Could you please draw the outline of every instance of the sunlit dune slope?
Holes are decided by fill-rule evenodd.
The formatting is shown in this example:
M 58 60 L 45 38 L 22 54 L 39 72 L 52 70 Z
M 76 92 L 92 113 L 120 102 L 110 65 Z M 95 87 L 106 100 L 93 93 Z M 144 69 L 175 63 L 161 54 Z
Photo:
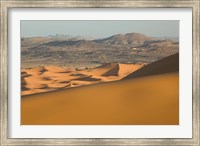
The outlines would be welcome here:
M 21 125 L 69 125 L 130 125 L 175 125 L 179 124 L 179 75 L 177 67 L 177 60 L 176 58 L 173 63 L 164 63 L 163 65 L 167 68 L 176 68 L 175 70 L 167 71 L 152 75 L 152 74 L 138 78 L 132 78 L 134 73 L 127 79 L 118 81 L 103 83 L 56 91 L 26 96 L 22 97 L 21 104 Z M 164 67 L 158 63 L 160 62 L 162 65 L 163 59 L 155 63 L 159 66 L 153 66 L 155 70 L 159 70 Z M 168 60 L 172 60 L 174 56 L 171 56 Z M 149 67 L 147 65 L 143 68 Z M 179 57 L 175 55 L 175 58 Z
M 57 124 L 87 124 L 91 125 L 96 124 L 112 124 L 116 125 L 121 124 L 178 124 L 178 73 L 174 73 L 170 74 L 167 74 L 127 80 L 119 82 L 114 82 L 98 84 L 76 88 L 74 88 L 58 91 L 26 96 L 22 98 L 22 124 L 37 124 Z
M 103 65 L 96 68 L 78 70 L 74 68 L 66 68 L 55 66 L 44 66 L 36 68 L 26 69 L 21 72 L 21 78 L 22 78 L 21 82 L 22 95 L 28 95 L 38 93 L 47 92 L 55 90 L 60 90 L 60 89 L 76 87 L 104 82 L 119 80 L 143 66 L 142 64 L 115 64 L 108 63 Z
M 124 79 L 128 79 L 131 78 L 147 76 L 152 75 L 167 73 L 174 72 L 178 72 L 179 70 L 179 53 L 177 53 L 172 55 L 157 61 L 147 65 L 147 66 L 144 67 L 139 69 L 133 73 L 128 75 L 129 76 L 124 77 Z

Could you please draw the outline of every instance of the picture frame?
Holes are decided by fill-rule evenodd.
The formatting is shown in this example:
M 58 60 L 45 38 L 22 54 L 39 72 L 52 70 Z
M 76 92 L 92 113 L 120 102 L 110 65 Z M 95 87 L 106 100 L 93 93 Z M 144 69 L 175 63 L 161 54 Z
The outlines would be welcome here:
M 200 44 L 200 33 L 199 29 L 200 23 L 200 1 L 198 0 L 190 1 L 192 0 L 187 0 L 181 1 L 177 0 L 173 1 L 159 0 L 155 1 L 147 0 L 149 1 L 121 0 L 112 1 L 96 0 L 87 0 L 83 1 L 79 0 L 59 1 L 61 0 L 55 1 L 46 0 L 36 1 L 29 0 L 31 1 L 12 0 L 14 1 L 1 0 L 1 60 L 1 70 L 0 74 L 1 86 L 0 93 L 1 123 L 0 127 L 1 131 L 0 135 L 1 141 L 0 145 L 4 146 L 11 145 L 199 145 L 199 105 L 199 93 L 200 85 L 199 87 L 200 77 L 200 68 L 199 59 L 200 53 L 199 48 Z M 159 138 L 155 139 L 147 139 L 143 138 L 137 139 L 124 138 L 112 139 L 107 138 L 79 139 L 68 139 L 62 138 L 58 139 L 54 138 L 37 139 L 33 138 L 19 139 L 8 138 L 8 97 L 9 93 L 8 82 L 8 73 L 9 69 L 8 62 L 8 45 L 8 12 L 9 8 L 192 8 L 193 26 L 192 34 L 193 38 L 192 58 L 193 72 L 192 94 L 193 120 L 193 138 L 163 139 Z

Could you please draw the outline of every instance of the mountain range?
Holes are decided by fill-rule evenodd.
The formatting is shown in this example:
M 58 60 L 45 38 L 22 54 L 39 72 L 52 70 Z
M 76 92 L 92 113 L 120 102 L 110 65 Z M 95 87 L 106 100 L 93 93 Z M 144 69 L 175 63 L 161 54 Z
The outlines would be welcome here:
M 137 33 L 128 33 L 126 34 L 118 34 L 102 39 L 90 39 L 82 37 L 68 37 L 60 35 L 55 36 L 41 37 L 21 38 L 21 54 L 22 68 L 28 68 L 40 66 L 45 65 L 53 65 L 75 67 L 79 67 L 86 66 L 84 67 L 97 66 L 106 63 L 142 63 L 147 64 L 175 53 L 179 52 L 179 42 L 169 39 L 160 39 L 152 37 L 147 36 L 143 34 Z

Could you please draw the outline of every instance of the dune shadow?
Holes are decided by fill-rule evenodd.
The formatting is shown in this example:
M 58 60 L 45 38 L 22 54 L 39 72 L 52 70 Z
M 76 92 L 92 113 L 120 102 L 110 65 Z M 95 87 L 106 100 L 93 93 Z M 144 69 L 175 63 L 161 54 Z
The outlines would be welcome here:
M 147 65 L 132 73 L 123 78 L 124 79 L 128 79 L 141 77 L 153 75 L 163 74 L 173 72 L 179 72 L 179 53 L 177 53 L 172 55 L 171 55 L 165 58 L 159 60 Z

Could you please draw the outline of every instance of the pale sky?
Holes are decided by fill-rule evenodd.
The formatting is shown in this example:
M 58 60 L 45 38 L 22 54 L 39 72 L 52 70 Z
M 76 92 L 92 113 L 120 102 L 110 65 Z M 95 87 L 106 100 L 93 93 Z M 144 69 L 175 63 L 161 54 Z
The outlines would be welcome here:
M 74 36 L 83 36 L 95 38 L 104 38 L 109 37 L 116 34 L 122 34 L 134 32 L 140 33 L 144 34 L 148 36 L 159 37 L 179 37 L 179 21 L 175 20 L 124 20 L 89 20 L 65 20 L 67 21 L 59 20 L 61 21 L 55 20 L 22 20 L 21 23 L 21 37 L 25 37 L 46 36 L 60 34 Z

